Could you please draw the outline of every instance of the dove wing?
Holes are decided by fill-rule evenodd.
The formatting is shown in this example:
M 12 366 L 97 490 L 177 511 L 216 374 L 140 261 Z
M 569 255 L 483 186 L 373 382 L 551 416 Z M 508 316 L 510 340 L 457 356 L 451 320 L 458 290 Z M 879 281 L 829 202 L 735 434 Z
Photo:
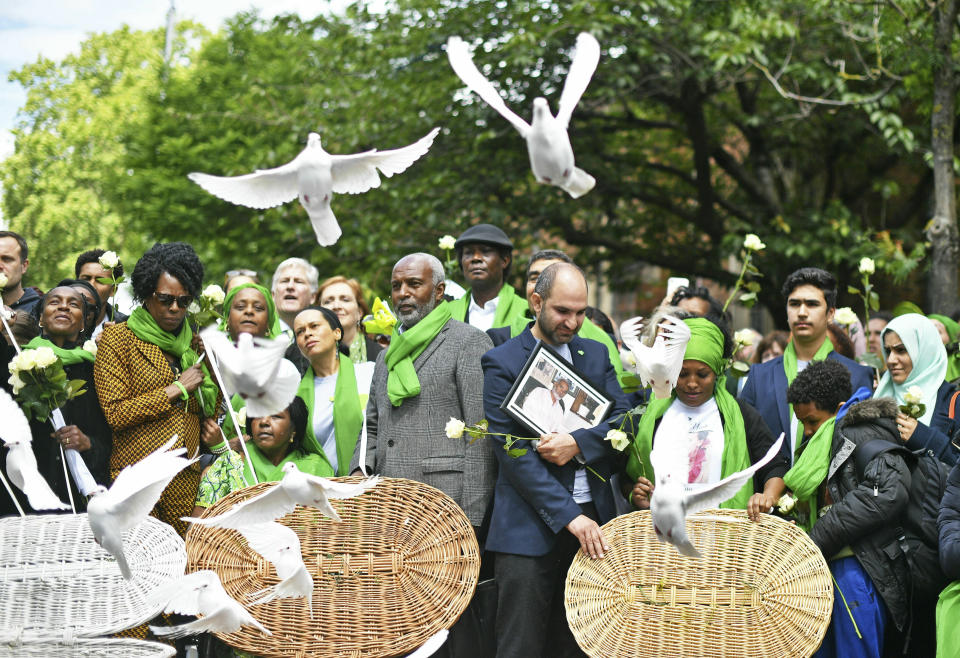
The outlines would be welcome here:
M 200 587 L 205 584 L 210 587 L 223 589 L 219 579 L 215 572 L 208 570 L 201 570 L 183 576 L 177 580 L 163 585 L 150 595 L 151 602 L 158 607 L 162 607 L 164 613 L 170 614 L 195 615 L 200 613 L 199 597 Z
M 285 409 L 295 397 L 301 381 L 301 376 L 295 365 L 287 359 L 281 359 L 280 363 L 272 380 L 264 385 L 264 394 L 258 398 L 251 397 L 246 400 L 247 416 L 253 418 L 271 415 Z
M 196 172 L 188 173 L 188 178 L 215 196 L 229 202 L 251 208 L 262 209 L 278 206 L 297 198 L 299 192 L 298 173 L 298 160 L 297 159 L 274 169 L 258 170 L 253 173 L 234 177 L 225 177 Z
M 569 121 L 574 110 L 591 79 L 596 69 L 600 56 L 600 46 L 596 39 L 589 33 L 583 32 L 578 35 L 575 50 L 570 68 L 567 75 L 562 93 L 556 118 L 564 128 L 568 127 Z
M 70 509 L 69 505 L 63 503 L 53 491 L 48 483 L 39 472 L 35 456 L 31 447 L 30 443 L 19 443 L 10 447 L 6 457 L 7 471 L 11 481 L 23 492 L 33 510 L 63 510 Z
M 226 528 L 239 529 L 249 524 L 272 522 L 294 510 L 297 505 L 278 482 L 262 494 L 236 505 L 223 514 L 211 517 L 201 518 L 184 517 L 183 520 L 201 525 Z
M 512 124 L 525 139 L 531 127 L 528 123 L 508 108 L 497 90 L 483 75 L 475 65 L 468 45 L 459 36 L 449 37 L 447 44 L 447 53 L 450 64 L 454 71 L 465 85 Z
M 251 548 L 274 565 L 278 575 L 282 580 L 291 576 L 303 562 L 302 560 L 300 540 L 295 531 L 288 527 L 276 522 L 270 522 L 247 525 L 239 529 Z
M 373 150 L 357 154 L 332 156 L 331 173 L 334 193 L 342 193 L 356 194 L 365 192 L 380 185 L 379 171 L 389 178 L 404 171 L 429 150 L 440 128 L 435 128 L 417 142 L 401 148 L 383 151 Z
M 675 387 L 681 370 L 685 351 L 691 336 L 690 327 L 674 316 L 666 316 L 661 324 L 661 335 L 665 336 L 664 345 L 664 359 L 663 363 L 671 388 Z
M 371 477 L 357 483 L 347 483 L 337 482 L 324 478 L 304 473 L 312 488 L 323 493 L 327 499 L 348 499 L 362 494 L 379 483 L 380 479 L 379 476 Z
M 684 495 L 687 516 L 706 509 L 716 507 L 727 500 L 734 496 L 753 474 L 776 456 L 780 449 L 785 435 L 782 433 L 760 461 L 741 471 L 733 474 L 712 485 L 707 485 L 703 488 L 698 488 Z
M 32 436 L 28 421 L 20 407 L 10 395 L 4 390 L 0 388 L 0 417 L 4 420 L 0 425 L 0 438 L 6 443 L 17 441 L 32 443 Z
M 184 458 L 185 447 L 166 452 L 178 440 L 175 434 L 168 442 L 142 460 L 123 469 L 107 492 L 101 495 L 108 497 L 108 507 L 112 515 L 121 527 L 121 531 L 134 526 L 150 513 L 162 493 L 174 476 L 184 468 L 195 462 L 197 458 L 190 460 Z
M 246 366 L 245 359 L 240 354 L 238 349 L 227 334 L 217 328 L 215 324 L 201 330 L 200 334 L 205 349 L 214 354 L 221 369 L 221 374 L 225 369 L 230 374 L 244 372 Z
M 622 343 L 626 347 L 633 353 L 635 358 L 638 358 L 638 347 L 643 345 L 640 340 L 643 324 L 643 316 L 637 316 L 622 322 L 619 329 Z

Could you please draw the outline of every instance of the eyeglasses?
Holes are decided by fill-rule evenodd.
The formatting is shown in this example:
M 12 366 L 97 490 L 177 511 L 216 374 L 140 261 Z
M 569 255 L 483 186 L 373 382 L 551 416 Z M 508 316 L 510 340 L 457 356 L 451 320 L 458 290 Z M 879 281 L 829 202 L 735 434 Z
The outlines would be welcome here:
M 160 304 L 166 307 L 171 307 L 176 302 L 181 309 L 185 309 L 192 303 L 194 299 L 192 295 L 177 296 L 161 293 L 154 292 L 154 296 Z
M 226 271 L 226 277 L 230 278 L 238 276 L 245 276 L 253 278 L 258 278 L 258 273 L 255 271 L 247 269 L 238 269 L 234 270 Z

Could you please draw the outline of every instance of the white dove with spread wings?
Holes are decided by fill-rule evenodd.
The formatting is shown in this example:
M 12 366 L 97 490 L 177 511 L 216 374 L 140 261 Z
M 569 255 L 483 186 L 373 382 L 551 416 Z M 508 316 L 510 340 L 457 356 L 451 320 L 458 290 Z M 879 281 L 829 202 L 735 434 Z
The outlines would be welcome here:
M 374 150 L 348 155 L 333 155 L 323 150 L 319 133 L 309 133 L 306 148 L 293 160 L 283 166 L 234 177 L 224 177 L 195 172 L 188 174 L 189 178 L 211 194 L 234 204 L 260 209 L 278 206 L 298 198 L 310 217 L 319 244 L 324 247 L 334 244 L 343 233 L 329 205 L 334 194 L 359 194 L 381 185 L 380 172 L 389 178 L 404 171 L 429 150 L 439 130 L 435 128 L 416 142 L 405 147 L 383 151 Z
M 149 626 L 152 632 L 159 637 L 178 638 L 207 632 L 218 633 L 232 633 L 238 631 L 243 626 L 252 626 L 269 636 L 271 632 L 259 622 L 239 603 L 226 592 L 217 574 L 209 570 L 201 570 L 184 576 L 177 581 L 164 585 L 151 595 L 151 600 L 157 605 L 163 605 L 163 613 L 201 616 L 197 620 L 176 626 L 168 627 Z
M 632 362 L 633 368 L 644 386 L 651 386 L 657 399 L 664 399 L 670 396 L 671 391 L 676 385 L 682 365 L 685 351 L 691 335 L 690 328 L 682 321 L 672 316 L 667 316 L 661 322 L 652 347 L 643 344 L 639 338 L 643 318 L 635 317 L 622 323 L 620 327 L 621 340 L 633 357 Z
M 318 509 L 326 516 L 338 522 L 342 521 L 328 499 L 345 499 L 360 495 L 379 483 L 379 477 L 375 476 L 355 483 L 341 483 L 300 471 L 294 463 L 290 462 L 283 465 L 284 476 L 279 482 L 261 494 L 236 505 L 221 515 L 202 518 L 186 517 L 182 520 L 202 525 L 240 530 L 250 524 L 272 522 L 293 511 L 297 504 Z
M 248 333 L 240 333 L 235 346 L 228 335 L 214 327 L 209 327 L 200 333 L 206 349 L 215 355 L 229 395 L 237 394 L 245 401 L 247 418 L 257 418 L 274 414 L 286 408 L 295 396 L 302 377 L 293 363 L 283 357 L 290 343 L 286 336 L 270 339 L 255 337 Z
M 273 565 L 282 582 L 252 593 L 248 596 L 254 599 L 251 604 L 263 604 L 279 598 L 306 598 L 310 616 L 313 617 L 312 606 L 313 581 L 303 561 L 299 537 L 293 529 L 276 522 L 250 524 L 242 527 L 238 530 L 247 541 L 250 547 Z
M 91 498 L 87 505 L 88 520 L 96 542 L 115 557 L 125 579 L 131 579 L 133 575 L 123 550 L 123 534 L 143 521 L 154 507 L 168 484 L 182 470 L 198 460 L 185 458 L 186 448 L 170 450 L 179 438 L 175 434 L 169 441 L 140 461 L 124 468 L 118 475 L 109 490 L 99 486 L 98 493 Z
M 662 425 L 650 456 L 650 463 L 654 470 L 655 484 L 651 504 L 652 523 L 657 537 L 660 541 L 673 544 L 681 554 L 690 557 L 702 557 L 688 538 L 685 525 L 686 517 L 706 509 L 716 507 L 734 496 L 755 473 L 777 455 L 782 445 L 784 437 L 782 433 L 761 460 L 747 468 L 712 484 L 688 485 L 687 481 L 689 472 L 689 455 L 684 437 L 676 433 L 664 432 Z
M 62 502 L 53 491 L 48 483 L 39 472 L 35 454 L 32 447 L 32 435 L 28 421 L 20 407 L 6 391 L 0 389 L 0 438 L 8 451 L 6 455 L 6 472 L 13 484 L 23 492 L 33 510 L 68 510 L 70 506 Z
M 568 132 L 570 119 L 599 62 L 600 45 L 590 33 L 581 33 L 577 39 L 575 52 L 561 95 L 557 116 L 552 116 L 546 99 L 539 97 L 534 100 L 532 121 L 530 125 L 507 107 L 497 90 L 475 66 L 468 45 L 459 37 L 451 37 L 447 43 L 447 53 L 451 66 L 463 83 L 512 124 L 526 141 L 532 170 L 537 181 L 559 187 L 576 199 L 595 187 L 595 179 L 584 171 L 576 167 Z

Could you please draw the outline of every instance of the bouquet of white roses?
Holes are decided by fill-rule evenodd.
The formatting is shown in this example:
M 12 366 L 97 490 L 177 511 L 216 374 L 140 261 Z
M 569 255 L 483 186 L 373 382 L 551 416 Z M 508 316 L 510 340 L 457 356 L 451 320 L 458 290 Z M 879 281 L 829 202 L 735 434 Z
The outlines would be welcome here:
M 220 321 L 222 317 L 222 307 L 225 297 L 225 293 L 219 285 L 212 284 L 204 288 L 198 300 L 193 301 L 188 308 L 188 317 L 190 322 L 198 328 L 203 328 Z
M 84 380 L 68 380 L 61 361 L 50 347 L 41 347 L 34 349 L 24 350 L 11 360 L 8 367 L 11 375 L 8 381 L 26 416 L 30 419 L 45 421 L 51 416 L 52 411 L 62 406 L 66 401 L 84 393 Z

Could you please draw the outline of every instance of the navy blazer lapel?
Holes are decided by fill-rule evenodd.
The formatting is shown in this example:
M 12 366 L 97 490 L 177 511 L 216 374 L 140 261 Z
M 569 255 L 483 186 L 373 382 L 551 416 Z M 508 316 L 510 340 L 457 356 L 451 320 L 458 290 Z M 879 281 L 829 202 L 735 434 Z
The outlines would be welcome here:
M 789 405 L 787 402 L 787 389 L 789 385 L 783 365 L 783 357 L 781 356 L 776 359 L 772 368 L 773 372 L 773 390 L 775 393 L 777 408 L 783 430 L 788 436 L 790 432 L 790 416 Z

